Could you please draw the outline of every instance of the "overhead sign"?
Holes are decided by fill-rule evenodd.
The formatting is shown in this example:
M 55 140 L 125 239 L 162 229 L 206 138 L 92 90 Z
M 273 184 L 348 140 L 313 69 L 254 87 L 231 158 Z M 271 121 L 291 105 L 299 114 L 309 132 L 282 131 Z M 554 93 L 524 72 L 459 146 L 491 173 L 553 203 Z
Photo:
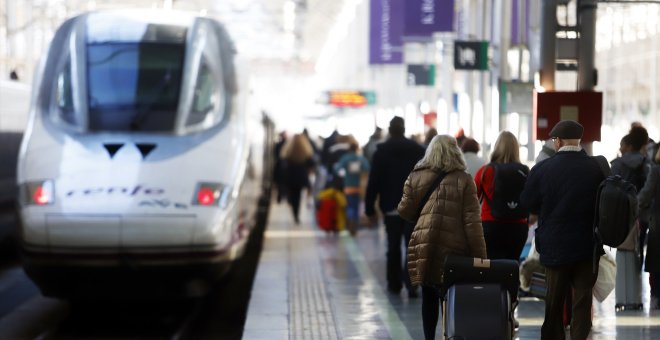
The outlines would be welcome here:
M 454 48 L 454 68 L 458 70 L 488 70 L 488 41 L 455 41 Z
M 318 101 L 319 104 L 325 104 L 337 107 L 353 107 L 355 108 L 370 105 L 374 105 L 376 102 L 376 94 L 372 91 L 327 91 Z
M 407 84 L 410 86 L 431 86 L 435 84 L 435 65 L 411 64 L 407 66 Z
M 404 19 L 401 14 L 404 9 L 404 0 L 371 0 L 370 5 L 370 21 L 369 44 L 369 64 L 399 64 L 403 63 L 403 31 Z
M 409 40 L 429 40 L 434 32 L 449 32 L 453 31 L 454 0 L 406 0 L 405 12 L 404 39 Z

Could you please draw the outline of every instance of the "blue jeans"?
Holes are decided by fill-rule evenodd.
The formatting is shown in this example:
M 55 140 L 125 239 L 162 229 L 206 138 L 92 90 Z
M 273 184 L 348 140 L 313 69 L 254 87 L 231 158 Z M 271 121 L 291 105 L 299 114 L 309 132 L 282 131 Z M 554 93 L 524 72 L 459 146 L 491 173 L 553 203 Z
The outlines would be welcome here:
M 360 195 L 358 194 L 347 194 L 346 197 L 347 201 L 346 212 L 347 220 L 355 222 L 356 227 L 359 221 L 359 217 Z

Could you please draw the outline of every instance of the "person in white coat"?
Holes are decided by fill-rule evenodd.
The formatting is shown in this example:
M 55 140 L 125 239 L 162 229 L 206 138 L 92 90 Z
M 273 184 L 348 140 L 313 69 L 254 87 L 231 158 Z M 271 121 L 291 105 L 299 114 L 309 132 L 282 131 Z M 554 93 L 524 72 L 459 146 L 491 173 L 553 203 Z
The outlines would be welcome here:
M 486 164 L 485 160 L 477 155 L 480 150 L 480 146 L 478 142 L 472 138 L 465 138 L 461 146 L 462 151 L 466 162 L 467 168 L 467 172 L 474 178 L 476 173 L 482 166 Z

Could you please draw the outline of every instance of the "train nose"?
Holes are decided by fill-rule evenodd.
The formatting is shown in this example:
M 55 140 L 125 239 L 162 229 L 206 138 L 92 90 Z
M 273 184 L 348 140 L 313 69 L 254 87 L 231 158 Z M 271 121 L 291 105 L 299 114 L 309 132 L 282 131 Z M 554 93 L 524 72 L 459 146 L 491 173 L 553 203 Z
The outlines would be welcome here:
M 157 148 L 157 144 L 153 143 L 133 143 L 142 156 L 142 159 L 146 159 L 149 154 Z M 123 148 L 128 144 L 133 144 L 131 143 L 104 143 L 103 146 L 111 159 Z

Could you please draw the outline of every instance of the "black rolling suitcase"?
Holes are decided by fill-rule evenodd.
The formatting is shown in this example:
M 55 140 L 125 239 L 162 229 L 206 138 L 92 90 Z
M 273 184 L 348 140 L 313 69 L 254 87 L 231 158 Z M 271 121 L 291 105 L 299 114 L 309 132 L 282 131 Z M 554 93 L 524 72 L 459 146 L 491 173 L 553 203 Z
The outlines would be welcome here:
M 511 260 L 487 260 L 475 258 L 456 256 L 450 256 L 445 264 L 442 289 L 443 298 L 443 308 L 444 334 L 446 339 L 512 339 L 514 332 L 513 311 L 517 301 L 517 295 L 519 287 L 519 266 L 517 261 Z

